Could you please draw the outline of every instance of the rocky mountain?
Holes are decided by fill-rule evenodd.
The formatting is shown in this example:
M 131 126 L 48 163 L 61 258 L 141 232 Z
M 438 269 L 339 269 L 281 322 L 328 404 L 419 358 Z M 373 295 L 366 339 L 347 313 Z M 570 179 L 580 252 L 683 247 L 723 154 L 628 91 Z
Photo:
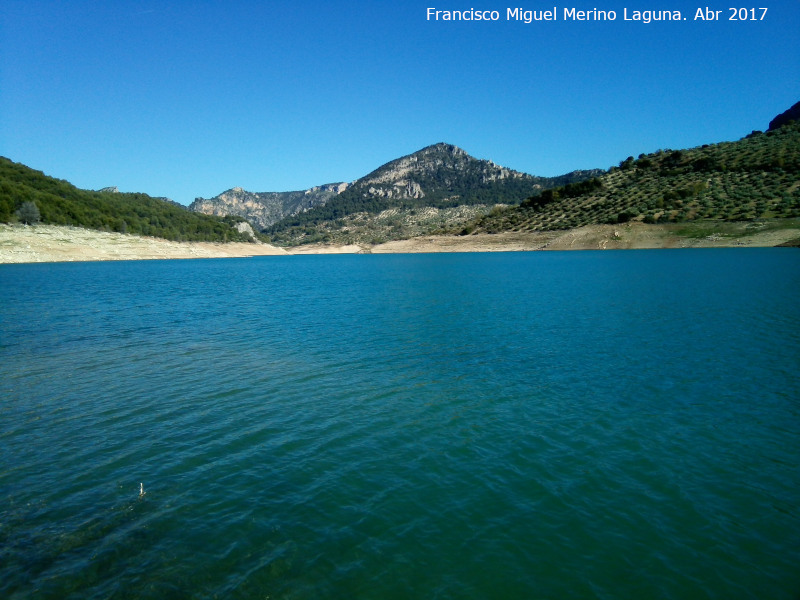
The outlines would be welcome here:
M 386 200 L 390 202 L 379 202 L 378 208 L 382 210 L 388 205 L 431 206 L 438 208 L 478 204 L 516 204 L 533 193 L 551 187 L 581 180 L 599 174 L 602 170 L 578 171 L 556 177 L 541 177 L 527 174 L 500 166 L 489 160 L 474 158 L 462 149 L 450 144 L 440 143 L 422 149 L 412 154 L 390 162 L 355 182 L 337 201 L 343 203 L 345 199 Z
M 235 187 L 209 199 L 199 197 L 189 206 L 190 210 L 208 215 L 223 216 L 233 215 L 245 218 L 259 229 L 265 229 L 285 218 L 324 204 L 332 197 L 342 192 L 348 187 L 348 183 L 334 183 L 314 187 L 303 191 L 275 192 L 251 192 Z
M 381 209 L 394 205 L 452 206 L 490 202 L 501 203 L 515 203 L 531 193 L 549 185 L 552 181 L 548 178 L 537 177 L 503 167 L 488 160 L 475 159 L 462 149 L 450 144 L 439 143 L 387 163 L 355 182 L 335 202 L 344 205 L 347 201 L 374 204 Z
M 348 243 L 375 243 L 427 234 L 462 223 L 489 212 L 497 205 L 517 205 L 526 198 L 545 189 L 585 180 L 599 174 L 601 170 L 577 171 L 556 177 L 538 177 L 500 166 L 491 161 L 474 158 L 462 149 L 450 144 L 439 143 L 392 161 L 352 183 L 346 190 L 329 200 L 326 204 L 278 222 L 266 231 L 275 243 L 291 245 L 320 241 L 334 241 Z
M 538 177 L 503 167 L 491 161 L 474 158 L 462 149 L 450 144 L 439 143 L 392 161 L 350 184 L 330 184 L 296 192 L 272 192 L 254 193 L 235 188 L 210 199 L 199 198 L 189 207 L 194 211 L 221 216 L 234 215 L 244 217 L 261 229 L 270 233 L 275 241 L 292 244 L 343 237 L 335 232 L 342 229 L 348 238 L 390 239 L 429 232 L 453 221 L 462 221 L 486 212 L 498 204 L 518 204 L 529 196 L 547 188 L 583 180 L 598 174 L 600 170 L 578 171 L 557 177 Z M 391 218 L 393 225 L 389 229 L 373 222 L 378 215 Z M 426 217 L 413 219 L 414 227 L 405 227 L 412 211 Z

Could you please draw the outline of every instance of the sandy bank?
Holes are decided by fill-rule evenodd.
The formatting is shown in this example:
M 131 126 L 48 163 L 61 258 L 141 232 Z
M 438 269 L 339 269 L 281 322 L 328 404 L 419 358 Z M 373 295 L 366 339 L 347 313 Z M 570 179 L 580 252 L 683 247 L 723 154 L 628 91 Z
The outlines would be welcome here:
M 346 245 L 307 245 L 286 250 L 266 244 L 232 243 L 228 244 L 175 242 L 155 238 L 96 231 L 78 228 L 41 225 L 35 227 L 0 225 L 0 263 L 62 262 L 68 261 L 129 260 L 242 257 L 268 255 L 352 253 L 405 253 L 620 249 L 703 247 L 770 247 L 800 238 L 800 225 L 783 229 L 759 228 L 750 224 L 726 225 L 716 232 L 713 225 L 706 225 L 703 235 L 686 236 L 683 229 L 675 225 L 649 225 L 634 223 L 622 225 L 593 225 L 567 231 L 549 232 L 512 232 L 463 236 L 425 236 L 408 240 L 394 241 L 374 246 Z
M 232 243 L 228 244 L 173 242 L 157 238 L 98 231 L 72 227 L 41 225 L 33 227 L 0 225 L 0 263 L 62 262 L 69 261 L 130 260 L 193 258 L 212 258 L 286 254 L 285 250 L 265 244 Z
M 775 246 L 800 237 L 800 227 L 772 230 L 747 229 L 749 224 L 739 224 L 741 236 L 731 232 L 728 223 L 716 233 L 711 226 L 707 234 L 690 237 L 680 234 L 682 227 L 674 225 L 647 225 L 640 222 L 620 225 L 592 225 L 565 231 L 547 232 L 511 232 L 463 236 L 425 236 L 407 240 L 389 242 L 369 249 L 372 253 L 393 252 L 471 252 L 557 250 L 644 249 L 701 247 L 768 247 Z

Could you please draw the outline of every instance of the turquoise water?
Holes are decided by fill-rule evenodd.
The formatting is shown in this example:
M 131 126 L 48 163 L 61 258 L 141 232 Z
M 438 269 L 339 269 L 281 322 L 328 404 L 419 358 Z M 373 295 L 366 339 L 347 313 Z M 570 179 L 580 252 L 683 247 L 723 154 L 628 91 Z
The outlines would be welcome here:
M 800 591 L 800 253 L 792 248 L 606 252 L 262 257 L 245 259 L 0 266 L 0 598 L 556 598 L 798 598 Z

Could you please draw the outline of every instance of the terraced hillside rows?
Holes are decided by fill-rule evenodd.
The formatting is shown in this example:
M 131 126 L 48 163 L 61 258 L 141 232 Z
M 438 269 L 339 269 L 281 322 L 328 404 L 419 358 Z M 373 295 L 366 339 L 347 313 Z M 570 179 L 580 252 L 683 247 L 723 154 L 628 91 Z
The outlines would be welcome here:
M 634 159 L 630 156 L 606 174 L 587 182 L 547 190 L 523 202 L 519 207 L 499 208 L 460 229 L 461 234 L 481 232 L 561 230 L 593 224 L 641 221 L 648 223 L 671 223 L 697 220 L 748 221 L 759 219 L 783 219 L 800 217 L 800 122 L 795 121 L 775 130 L 753 133 L 739 141 L 721 143 L 684 150 L 663 150 Z

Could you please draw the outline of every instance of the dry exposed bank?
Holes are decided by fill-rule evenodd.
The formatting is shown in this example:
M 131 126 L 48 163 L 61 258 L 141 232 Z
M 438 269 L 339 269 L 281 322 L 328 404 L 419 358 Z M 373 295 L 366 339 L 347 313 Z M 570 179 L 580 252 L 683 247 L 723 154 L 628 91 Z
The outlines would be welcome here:
M 591 225 L 564 231 L 534 232 L 511 232 L 462 236 L 427 236 L 406 240 L 390 242 L 371 248 L 371 252 L 445 252 L 563 250 L 631 249 L 649 249 L 703 247 L 768 247 L 775 246 L 800 238 L 800 225 L 777 229 L 750 223 L 722 223 L 717 227 L 710 223 L 680 225 L 682 224 L 650 225 L 637 222 L 619 225 Z
M 98 231 L 72 227 L 41 225 L 33 227 L 0 225 L 0 263 L 62 262 L 73 261 L 129 260 L 232 257 L 262 255 L 287 254 L 284 250 L 265 244 L 232 243 L 174 242 L 157 238 Z
M 175 242 L 154 238 L 96 231 L 78 228 L 41 225 L 34 227 L 0 225 L 0 263 L 10 263 L 236 257 L 268 255 L 341 253 L 410 253 L 612 249 L 680 248 L 685 247 L 763 247 L 776 246 L 800 238 L 800 224 L 781 228 L 773 228 L 757 224 L 721 224 L 717 230 L 713 224 L 691 226 L 630 224 L 621 225 L 593 225 L 567 231 L 549 232 L 513 232 L 464 236 L 428 236 L 370 246 L 348 245 L 308 245 L 287 250 L 266 244 Z

